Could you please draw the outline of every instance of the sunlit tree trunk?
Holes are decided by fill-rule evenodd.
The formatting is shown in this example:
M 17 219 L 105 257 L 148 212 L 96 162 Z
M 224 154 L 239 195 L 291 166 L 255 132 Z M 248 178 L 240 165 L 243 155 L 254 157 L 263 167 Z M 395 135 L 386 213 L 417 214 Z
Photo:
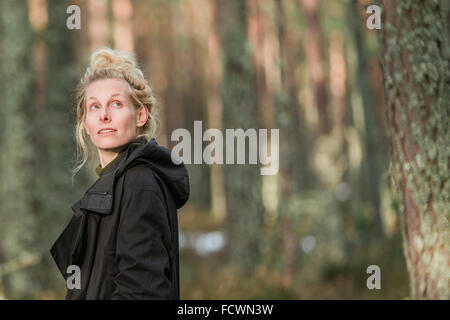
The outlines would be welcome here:
M 177 56 L 176 43 L 178 35 L 178 30 L 177 25 L 183 23 L 182 21 L 177 21 L 177 16 L 175 3 L 169 2 L 164 5 L 166 14 L 162 30 L 165 41 L 165 46 L 164 47 L 166 51 L 162 56 L 163 57 L 162 62 L 164 65 L 164 71 L 166 75 L 166 80 L 164 90 L 161 94 L 162 96 L 163 110 L 161 110 L 163 121 L 164 119 L 164 128 L 166 132 L 169 141 L 171 134 L 176 128 L 183 127 L 182 108 L 183 105 L 180 98 L 180 87 L 178 78 L 181 78 L 181 69 L 177 68 L 180 59 Z
M 108 0 L 97 0 L 95 1 L 88 1 L 87 3 L 88 24 L 88 28 L 90 47 L 91 52 L 101 47 L 109 46 L 109 37 L 108 30 L 109 26 L 108 17 Z
M 450 213 L 449 156 L 450 70 L 450 4 L 447 0 L 437 1 L 400 1 L 386 0 L 381 2 L 383 9 L 382 29 L 379 33 L 382 48 L 381 59 L 384 76 L 384 84 L 387 97 L 387 109 L 388 119 L 391 130 L 392 158 L 392 179 L 397 187 L 404 240 L 404 251 L 409 272 L 412 298 L 421 299 L 450 299 L 449 277 L 450 271 L 450 228 L 449 223 Z
M 300 0 L 302 12 L 305 18 L 305 30 L 303 40 L 303 46 L 310 74 L 311 81 L 314 92 L 314 103 L 317 107 L 319 121 L 318 128 L 320 133 L 328 133 L 330 129 L 330 123 L 328 105 L 328 95 L 326 74 L 324 67 L 325 60 L 323 47 L 324 37 L 321 29 L 319 17 L 319 0 Z
M 255 73 L 255 84 L 260 128 L 273 128 L 274 110 L 273 98 L 268 86 L 268 75 L 266 70 L 267 64 L 272 61 L 267 61 L 270 49 L 266 43 L 267 41 L 266 27 L 263 23 L 269 18 L 264 16 L 263 8 L 263 3 L 256 0 L 251 0 L 247 2 L 249 7 L 248 24 L 249 33 L 248 31 L 249 42 L 252 46 L 252 57 Z
M 170 63 L 165 61 L 173 56 L 171 50 L 173 41 L 171 33 L 167 33 L 172 29 L 168 25 L 170 10 L 170 6 L 148 6 L 147 1 L 135 1 L 133 9 L 134 12 L 133 25 L 135 44 L 135 51 L 139 62 L 149 80 L 155 95 L 158 102 L 156 108 L 158 115 L 158 121 L 157 140 L 160 145 L 167 146 L 170 137 L 167 136 L 165 112 L 166 105 L 164 97 L 168 88 L 168 77 L 172 77 L 171 70 L 167 71 L 166 67 L 170 67 Z
M 247 1 L 249 6 L 248 27 L 248 32 L 249 42 L 252 48 L 251 53 L 254 70 L 255 84 L 255 90 L 257 102 L 258 127 L 268 131 L 267 141 L 267 145 L 263 147 L 270 152 L 271 145 L 278 142 L 276 140 L 272 141 L 271 129 L 277 128 L 275 118 L 275 101 L 276 95 L 281 91 L 281 73 L 279 65 L 280 57 L 277 27 L 274 16 L 274 1 L 269 1 L 263 2 L 255 0 Z M 265 208 L 264 219 L 265 225 L 272 226 L 275 224 L 278 204 L 278 192 L 277 174 L 262 176 L 262 200 Z
M 115 49 L 129 51 L 134 53 L 134 43 L 132 23 L 133 15 L 133 6 L 131 0 L 114 0 L 112 3 L 113 15 L 114 19 L 113 22 L 114 28 L 113 32 L 114 36 L 114 45 Z

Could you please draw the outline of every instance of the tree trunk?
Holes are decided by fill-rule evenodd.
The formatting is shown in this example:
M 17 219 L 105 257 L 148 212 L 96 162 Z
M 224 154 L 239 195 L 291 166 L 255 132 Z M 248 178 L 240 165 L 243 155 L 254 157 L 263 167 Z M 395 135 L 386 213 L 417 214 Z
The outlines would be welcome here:
M 77 84 L 77 80 L 85 72 L 76 67 L 77 54 L 82 54 L 81 50 L 76 52 L 79 47 L 82 33 L 77 29 L 69 30 L 66 25 L 66 20 L 69 16 L 66 12 L 68 6 L 72 4 L 82 7 L 80 1 L 48 1 L 46 9 L 48 10 L 48 24 L 43 34 L 45 40 L 46 64 L 45 75 L 39 74 L 38 77 L 45 76 L 44 100 L 35 119 L 39 133 L 35 145 L 36 150 L 34 157 L 38 166 L 35 175 L 36 182 L 34 192 L 39 201 L 37 212 L 39 219 L 39 223 L 36 227 L 37 237 L 33 240 L 41 245 L 40 250 L 44 254 L 39 269 L 40 281 L 32 286 L 39 288 L 41 292 L 49 287 L 54 288 L 61 285 L 57 269 L 52 258 L 48 253 L 49 248 L 61 231 L 60 227 L 68 222 L 72 213 L 70 206 L 79 196 L 83 192 L 85 187 L 93 179 L 93 172 L 85 170 L 78 172 L 73 181 L 70 173 L 74 164 L 76 147 L 73 134 L 76 118 L 74 90 Z M 83 12 L 81 12 L 82 29 L 83 27 Z
M 241 128 L 245 130 L 256 127 L 255 115 L 256 103 L 253 72 L 250 56 L 247 49 L 247 14 L 246 1 L 242 0 L 233 1 L 221 0 L 218 4 L 224 60 L 223 101 L 223 128 Z M 259 166 L 255 165 L 224 165 L 227 203 L 227 211 L 226 228 L 230 258 L 230 262 L 241 267 L 247 272 L 251 272 L 258 262 L 261 250 L 260 242 L 262 219 L 261 180 L 259 173 Z M 246 158 L 248 161 L 248 144 L 247 142 Z
M 114 28 L 113 32 L 114 36 L 114 45 L 115 49 L 119 50 L 123 50 L 127 51 L 134 52 L 134 41 L 132 24 L 133 18 L 133 5 L 131 0 L 115 0 L 112 4 L 113 13 L 114 19 Z
M 88 31 L 89 35 L 90 47 L 90 53 L 99 48 L 106 46 L 110 46 L 108 39 L 108 29 L 109 25 L 108 18 L 108 0 L 99 0 L 95 1 L 89 1 L 87 4 L 87 12 L 89 16 Z
M 222 131 L 222 116 L 223 110 L 222 106 L 221 93 L 223 75 L 222 68 L 222 50 L 219 37 L 217 18 L 218 14 L 217 9 L 217 5 L 215 1 L 208 1 L 208 10 L 209 12 L 207 41 L 208 47 L 204 70 L 206 80 L 205 87 L 206 85 L 207 121 L 210 128 L 216 128 Z M 217 164 L 211 164 L 210 169 L 211 209 L 215 221 L 222 223 L 226 216 L 226 202 L 224 180 L 224 174 L 223 165 Z
M 32 32 L 29 24 L 27 3 L 15 1 L 0 1 L 0 96 L 2 103 L 0 110 L 0 144 L 2 151 L 0 170 L 1 177 L 0 190 L 1 215 L 0 226 L 0 233 L 2 237 L 0 252 L 0 276 L 5 280 L 0 289 L 6 296 L 9 291 L 18 296 L 31 298 L 37 290 L 31 285 L 35 279 L 32 274 L 24 272 L 17 272 L 4 277 L 2 273 L 5 261 L 12 260 L 26 250 L 37 250 L 34 241 L 36 222 L 36 200 L 33 188 L 36 167 L 35 156 L 35 119 L 36 111 L 33 99 L 33 89 L 34 73 L 32 67 L 32 58 L 29 51 L 32 46 Z M 11 296 L 7 298 L 16 298 Z
M 396 186 L 399 194 L 405 255 L 409 272 L 412 297 L 418 299 L 450 299 L 449 283 L 450 265 L 449 254 L 450 250 L 449 205 L 449 149 L 450 63 L 449 23 L 450 19 L 450 4 L 447 0 L 435 1 L 400 1 L 386 0 L 381 2 L 384 8 L 380 41 L 382 49 L 381 58 L 388 109 L 387 113 L 391 132 L 392 156 L 392 179 Z
M 357 0 L 353 0 L 347 8 L 346 16 L 349 22 L 356 53 L 356 62 L 355 83 L 361 94 L 362 104 L 363 108 L 364 126 L 358 129 L 364 144 L 364 156 L 362 164 L 360 180 L 360 185 L 362 193 L 362 200 L 371 204 L 371 210 L 375 219 L 374 232 L 383 236 L 383 231 L 380 207 L 380 178 L 383 172 L 386 168 L 382 155 L 382 135 L 379 131 L 377 116 L 376 103 L 370 82 L 370 71 L 367 50 L 364 35 L 365 22 L 361 20 L 357 8 L 358 4 Z
M 296 230 L 300 216 L 304 210 L 300 204 L 301 192 L 307 189 L 310 182 L 308 161 L 309 149 L 307 141 L 309 134 L 305 124 L 298 97 L 298 84 L 295 73 L 296 67 L 299 62 L 298 58 L 300 55 L 298 46 L 289 46 L 289 40 L 295 43 L 300 43 L 300 38 L 293 36 L 289 37 L 285 3 L 281 0 L 275 0 L 275 6 L 277 30 L 281 65 L 280 80 L 280 90 L 277 96 L 275 113 L 276 125 L 280 130 L 280 142 L 279 151 L 282 156 L 279 165 L 278 181 L 280 198 L 278 207 L 279 223 L 282 234 L 282 260 L 283 269 L 282 284 L 287 289 L 292 289 L 295 278 L 297 245 Z
M 323 46 L 324 38 L 319 19 L 319 0 L 300 0 L 301 7 L 304 12 L 306 22 L 305 27 L 305 35 L 303 38 L 303 43 L 306 59 L 310 70 L 311 80 L 314 89 L 315 105 L 317 106 L 319 119 L 319 133 L 329 133 L 330 127 L 328 104 L 328 95 L 326 73 L 323 66 L 325 62 Z

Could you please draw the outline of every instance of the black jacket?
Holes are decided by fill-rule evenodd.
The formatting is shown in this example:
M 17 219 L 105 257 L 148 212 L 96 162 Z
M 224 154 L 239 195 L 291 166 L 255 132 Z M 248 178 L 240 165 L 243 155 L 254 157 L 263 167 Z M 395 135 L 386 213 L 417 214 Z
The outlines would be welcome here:
M 83 197 L 72 205 L 74 214 L 70 222 L 51 248 L 50 252 L 65 280 L 73 273 L 67 271 L 68 266 L 75 265 L 81 269 L 81 289 L 68 289 L 66 299 L 179 299 L 179 277 L 178 228 L 177 209 L 183 206 L 189 197 L 189 181 L 187 171 L 183 163 L 176 165 L 172 162 L 170 150 L 160 146 L 152 138 L 148 143 L 141 137 L 128 145 L 125 154 L 108 168 L 102 175 L 85 193 Z

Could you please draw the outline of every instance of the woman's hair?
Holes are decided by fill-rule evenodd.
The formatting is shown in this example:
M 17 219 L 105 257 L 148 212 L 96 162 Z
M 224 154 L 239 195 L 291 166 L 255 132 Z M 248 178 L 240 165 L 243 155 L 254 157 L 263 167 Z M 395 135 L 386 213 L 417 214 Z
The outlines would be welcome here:
M 76 119 L 75 135 L 77 146 L 77 163 L 72 173 L 72 178 L 85 164 L 89 156 L 89 150 L 86 141 L 86 133 L 84 125 L 86 114 L 86 88 L 92 83 L 99 80 L 110 79 L 123 79 L 128 83 L 130 97 L 136 110 L 143 106 L 147 106 L 149 113 L 149 117 L 147 121 L 143 126 L 138 128 L 138 137 L 144 136 L 147 142 L 156 135 L 157 119 L 156 100 L 152 89 L 139 68 L 134 57 L 130 52 L 114 50 L 109 48 L 104 47 L 93 52 L 90 58 L 90 65 L 81 79 L 76 90 L 76 110 L 77 114 Z

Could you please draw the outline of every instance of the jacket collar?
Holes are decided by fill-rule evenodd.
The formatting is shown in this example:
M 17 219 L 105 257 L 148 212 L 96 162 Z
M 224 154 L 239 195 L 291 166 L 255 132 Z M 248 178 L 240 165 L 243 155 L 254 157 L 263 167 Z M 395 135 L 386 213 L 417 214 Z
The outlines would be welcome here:
M 90 211 L 96 212 L 100 214 L 110 214 L 112 209 L 113 198 L 114 190 L 113 188 L 115 179 L 114 174 L 115 171 L 111 172 L 103 174 L 101 178 L 97 180 L 97 182 L 86 192 L 81 200 L 80 207 L 82 209 L 86 209 Z
M 75 212 L 81 213 L 82 210 L 86 210 L 103 215 L 107 215 L 111 214 L 113 205 L 113 199 L 115 182 L 118 176 L 120 176 L 133 159 L 129 158 L 129 155 L 131 151 L 144 142 L 143 138 L 138 138 L 136 142 L 131 144 L 127 147 L 125 155 L 120 160 L 113 163 L 111 167 L 106 170 L 93 184 L 85 193 L 81 199 L 75 202 L 72 206 L 72 210 Z
M 112 209 L 115 175 L 114 176 L 115 170 L 103 174 L 85 193 L 81 199 L 75 202 L 72 206 L 72 211 L 80 213 L 84 209 L 103 215 L 107 215 L 111 213 Z

